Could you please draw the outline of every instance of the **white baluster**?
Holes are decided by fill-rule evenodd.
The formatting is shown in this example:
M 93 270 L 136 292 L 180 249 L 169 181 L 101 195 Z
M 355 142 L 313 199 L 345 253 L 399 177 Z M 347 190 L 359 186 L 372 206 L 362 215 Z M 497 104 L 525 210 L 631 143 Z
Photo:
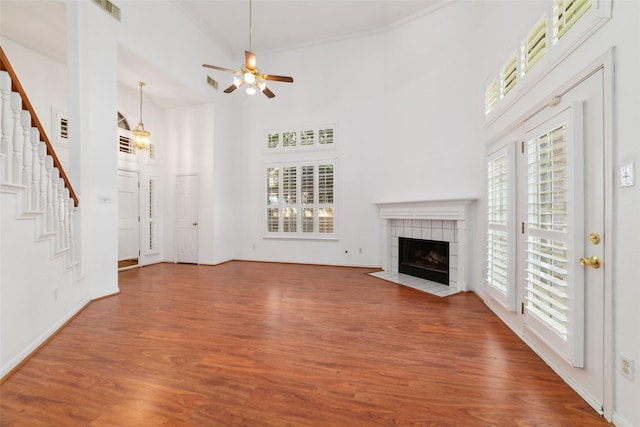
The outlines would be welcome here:
M 60 217 L 59 234 L 60 250 L 68 250 L 68 223 L 67 201 L 69 197 L 69 191 L 64 185 L 64 181 L 61 177 L 59 186 L 60 190 L 60 194 L 59 198 L 60 202 Z
M 74 263 L 76 260 L 74 234 L 74 225 L 73 221 L 74 219 L 73 215 L 74 211 L 74 203 L 72 198 L 68 197 L 66 198 L 67 210 L 67 218 L 66 222 L 67 226 L 67 245 L 69 252 L 69 257 L 70 263 Z M 67 191 L 68 196 L 68 188 Z
M 40 169 L 39 157 L 38 153 L 39 149 L 40 139 L 39 132 L 36 128 L 32 128 L 30 136 L 31 140 L 31 151 L 32 157 L 31 166 L 32 170 L 31 177 L 31 198 L 30 203 L 32 211 L 40 211 L 41 207 L 39 203 L 39 184 L 41 168 Z
M 45 227 L 43 228 L 43 232 L 46 232 L 47 228 L 46 218 L 47 208 L 47 200 L 46 198 L 48 181 L 47 177 L 47 173 L 45 165 L 46 153 L 46 145 L 41 140 L 38 144 L 38 156 L 39 168 L 40 172 L 38 176 L 39 180 L 38 183 L 38 202 L 39 210 L 45 214 Z
M 31 148 L 31 116 L 29 112 L 23 110 L 21 116 L 23 134 L 22 149 L 22 174 L 20 178 L 20 184 L 25 185 L 27 190 L 26 197 L 27 204 L 25 207 L 26 210 L 30 210 L 30 194 L 31 168 L 32 155 Z
M 54 173 L 53 163 L 53 159 L 51 156 L 47 155 L 44 162 L 46 177 L 45 195 L 46 199 L 46 232 L 55 232 L 54 209 L 55 204 L 54 201 L 54 190 L 53 186 L 54 182 L 53 171 Z
M 58 177 L 58 182 L 56 194 L 56 201 L 58 217 L 57 217 L 58 249 L 61 250 L 65 249 L 64 240 L 64 207 L 63 190 L 65 189 L 64 184 L 64 180 Z
M 13 125 L 13 137 L 11 143 L 12 150 L 8 168 L 9 178 L 13 183 L 19 183 L 21 172 L 21 151 L 23 143 L 23 133 L 21 120 L 22 106 L 22 99 L 19 93 L 13 92 L 11 95 L 11 100 L 14 124 Z
M 2 71 L 0 74 L 0 96 L 2 100 L 2 109 L 0 113 L 0 129 L 1 133 L 0 138 L 0 181 L 8 181 L 8 165 L 11 152 L 10 149 L 13 122 L 11 108 L 11 80 L 7 72 Z

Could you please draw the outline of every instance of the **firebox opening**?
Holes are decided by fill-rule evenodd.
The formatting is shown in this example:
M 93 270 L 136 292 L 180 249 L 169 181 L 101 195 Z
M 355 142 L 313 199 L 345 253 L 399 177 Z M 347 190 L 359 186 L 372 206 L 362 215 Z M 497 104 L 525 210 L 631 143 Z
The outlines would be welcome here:
M 447 285 L 449 285 L 449 242 L 406 238 L 399 237 L 399 264 L 398 269 L 399 273 L 407 274 Z

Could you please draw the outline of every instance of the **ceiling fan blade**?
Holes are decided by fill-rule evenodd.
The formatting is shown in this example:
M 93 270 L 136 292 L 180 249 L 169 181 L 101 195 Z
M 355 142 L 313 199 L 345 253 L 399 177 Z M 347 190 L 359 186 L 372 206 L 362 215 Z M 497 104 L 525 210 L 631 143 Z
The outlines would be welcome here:
M 293 78 L 288 76 L 284 76 L 272 75 L 265 74 L 263 78 L 266 80 L 276 81 L 280 82 L 284 82 L 293 83 Z
M 224 90 L 224 93 L 230 93 L 234 91 L 238 87 L 234 84 L 231 85 L 231 86 Z
M 263 92 L 268 98 L 272 98 L 276 96 L 275 95 L 268 87 L 265 87 L 263 91 Z
M 204 67 L 222 71 L 234 74 L 238 71 L 236 70 L 232 70 L 228 68 L 221 67 L 213 65 L 205 64 L 201 65 Z
M 245 67 L 250 70 L 254 70 L 256 66 L 256 57 L 255 53 L 249 51 L 245 51 Z

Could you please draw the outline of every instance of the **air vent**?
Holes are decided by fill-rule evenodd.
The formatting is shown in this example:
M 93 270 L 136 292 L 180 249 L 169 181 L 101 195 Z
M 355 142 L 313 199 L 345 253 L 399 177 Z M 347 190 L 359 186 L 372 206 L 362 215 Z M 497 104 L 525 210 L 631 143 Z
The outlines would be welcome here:
M 121 11 L 119 7 L 118 7 L 110 1 L 108 0 L 93 0 L 93 2 L 117 20 L 120 21 L 121 19 Z
M 218 82 L 209 76 L 207 76 L 207 84 L 214 88 L 216 90 L 218 90 Z
M 60 117 L 60 138 L 67 140 L 68 138 L 68 120 L 66 117 L 62 117 L 61 119 Z
M 129 138 L 125 136 L 120 135 L 119 138 L 119 151 L 123 153 L 131 154 L 135 153 L 132 142 L 131 138 Z

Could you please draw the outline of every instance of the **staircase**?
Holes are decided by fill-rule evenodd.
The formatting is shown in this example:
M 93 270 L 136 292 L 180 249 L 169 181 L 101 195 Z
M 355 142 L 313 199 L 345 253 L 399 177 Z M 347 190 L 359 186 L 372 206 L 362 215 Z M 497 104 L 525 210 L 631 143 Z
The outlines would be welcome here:
M 1 219 L 0 242 L 0 379 L 18 367 L 86 304 L 88 299 L 81 287 L 77 287 L 80 270 L 74 242 L 74 215 L 78 200 L 60 163 L 26 95 L 4 53 L 0 47 L 2 63 L 0 74 L 0 213 Z

